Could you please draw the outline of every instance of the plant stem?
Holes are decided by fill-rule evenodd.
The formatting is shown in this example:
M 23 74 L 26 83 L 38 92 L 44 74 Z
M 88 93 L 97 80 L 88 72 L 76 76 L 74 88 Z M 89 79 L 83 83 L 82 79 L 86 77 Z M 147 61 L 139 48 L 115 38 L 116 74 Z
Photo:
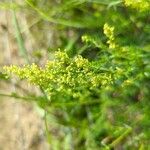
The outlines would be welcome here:
M 130 127 L 128 127 L 126 131 L 120 136 L 109 145 L 110 148 L 113 148 L 117 145 L 125 138 L 129 135 L 130 132 L 131 134 L 132 128 Z

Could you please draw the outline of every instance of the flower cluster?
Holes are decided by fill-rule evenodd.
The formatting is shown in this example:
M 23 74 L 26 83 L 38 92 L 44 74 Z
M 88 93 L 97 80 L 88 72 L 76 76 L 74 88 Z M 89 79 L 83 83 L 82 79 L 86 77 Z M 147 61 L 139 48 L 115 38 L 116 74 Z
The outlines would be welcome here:
M 106 24 L 104 24 L 104 29 L 103 27 L 104 33 L 107 37 L 109 40 L 106 42 L 109 44 L 109 48 L 112 49 L 116 48 L 116 46 L 117 46 L 115 42 L 114 31 L 114 27 L 109 26 L 106 22 Z
M 12 73 L 16 74 L 19 78 L 23 79 L 27 79 L 30 83 L 37 85 L 38 85 L 44 89 L 49 96 L 53 98 L 55 96 L 57 96 L 61 94 L 65 96 L 77 97 L 84 96 L 81 94 L 86 93 L 94 88 L 103 87 L 107 87 L 107 85 L 112 83 L 111 73 L 95 73 L 91 66 L 93 64 L 86 59 L 79 55 L 73 58 L 69 58 L 69 57 L 66 52 L 59 52 L 61 51 L 55 53 L 56 59 L 53 61 L 48 61 L 45 66 L 44 68 L 39 67 L 35 64 L 30 65 L 26 65 L 22 67 L 18 67 L 13 65 L 8 67 L 4 67 L 4 69 L 8 74 Z
M 150 1 L 148 0 L 125 0 L 125 4 L 126 6 L 130 6 L 130 7 L 138 9 L 138 10 L 143 11 L 148 10 L 150 7 Z

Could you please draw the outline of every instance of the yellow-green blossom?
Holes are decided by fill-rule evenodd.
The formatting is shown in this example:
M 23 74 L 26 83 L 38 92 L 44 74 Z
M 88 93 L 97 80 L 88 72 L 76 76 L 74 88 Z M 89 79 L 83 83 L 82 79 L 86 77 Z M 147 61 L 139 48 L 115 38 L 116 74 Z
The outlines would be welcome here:
M 138 10 L 142 11 L 149 10 L 150 6 L 150 0 L 125 0 L 125 5 L 128 6 L 129 6 Z
M 112 79 L 111 80 L 110 74 L 106 73 L 100 74 L 102 73 L 94 73 L 91 66 L 91 62 L 79 55 L 73 58 L 69 58 L 69 57 L 66 52 L 60 52 L 60 51 L 55 54 L 56 57 L 54 61 L 48 61 L 46 64 L 44 68 L 42 68 L 36 65 L 37 64 L 27 65 L 20 67 L 14 66 L 4 67 L 4 69 L 8 74 L 13 73 L 17 75 L 20 79 L 26 79 L 31 83 L 37 85 L 41 87 L 46 91 L 49 96 L 62 94 L 65 95 L 69 95 L 75 97 L 76 97 L 83 94 L 78 94 L 81 92 L 86 91 L 85 93 L 87 93 L 87 91 L 86 90 L 93 88 L 104 86 L 110 84 Z
M 105 24 L 104 25 L 104 29 L 103 27 L 104 33 L 108 39 L 107 44 L 109 44 L 109 48 L 112 49 L 116 48 L 116 46 L 117 46 L 115 42 L 114 31 L 114 27 L 109 26 L 107 23 Z

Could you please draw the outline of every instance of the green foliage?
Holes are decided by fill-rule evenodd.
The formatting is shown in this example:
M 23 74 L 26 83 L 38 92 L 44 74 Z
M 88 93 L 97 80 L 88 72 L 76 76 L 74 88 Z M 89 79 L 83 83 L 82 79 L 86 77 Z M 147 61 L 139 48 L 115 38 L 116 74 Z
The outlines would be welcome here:
M 145 0 L 137 1 L 111 1 L 107 0 L 103 1 L 95 0 L 91 1 L 79 0 L 64 0 L 59 3 L 56 1 L 45 1 L 44 5 L 40 1 L 34 0 L 26 0 L 26 4 L 30 6 L 28 9 L 34 11 L 34 13 L 44 20 L 55 24 L 59 36 L 58 37 L 59 42 L 54 47 L 54 49 L 60 47 L 67 50 L 55 52 L 55 59 L 46 62 L 45 67 L 33 63 L 31 65 L 17 66 L 12 65 L 4 68 L 4 72 L 9 74 L 13 73 L 21 79 L 27 79 L 30 83 L 40 87 L 44 92 L 45 96 L 37 97 L 29 97 L 34 101 L 44 110 L 46 111 L 45 122 L 49 141 L 51 145 L 52 149 L 75 149 L 79 150 L 120 149 L 139 150 L 143 149 L 145 150 L 149 149 L 150 141 L 150 132 L 149 128 L 150 122 L 150 102 L 149 104 L 150 95 L 149 91 L 150 87 L 150 62 L 149 64 L 150 55 L 149 50 L 150 46 L 149 41 L 150 41 L 149 14 L 148 10 L 149 2 Z M 49 124 L 54 127 L 54 131 L 48 128 Z M 50 52 L 51 56 L 54 53 Z M 48 6 L 55 6 L 51 8 Z M 72 36 L 69 35 L 70 31 Z
M 142 93 L 143 103 L 146 98 L 146 94 L 144 90 L 140 89 L 139 91 L 139 86 L 146 86 L 145 80 L 147 75 L 149 74 L 146 68 L 148 67 L 147 64 L 144 64 L 143 59 L 142 50 L 138 50 L 133 47 L 119 47 L 114 50 L 110 49 L 101 55 L 101 59 L 94 61 L 90 62 L 86 59 L 79 55 L 73 58 L 69 57 L 66 52 L 60 52 L 60 51 L 55 54 L 56 57 L 54 61 L 48 61 L 44 68 L 39 67 L 34 64 L 30 65 L 26 65 L 23 67 L 12 66 L 8 67 L 4 67 L 7 73 L 15 73 L 18 77 L 22 79 L 26 79 L 30 82 L 42 88 L 46 93 L 48 95 L 47 104 L 50 107 L 57 107 L 59 108 L 56 112 L 59 110 L 61 112 L 62 118 L 58 118 L 58 121 L 62 120 L 64 122 L 62 124 L 70 128 L 71 132 L 71 137 L 77 138 L 80 136 L 80 131 L 84 129 L 82 137 L 80 140 L 78 139 L 71 141 L 73 145 L 77 148 L 81 148 L 82 146 L 80 142 L 84 141 L 84 147 L 95 149 L 97 149 L 101 144 L 109 148 L 114 147 L 122 141 L 128 134 L 132 132 L 132 126 L 136 126 L 134 121 L 132 124 L 132 116 L 129 120 L 126 117 L 121 121 L 122 114 L 116 114 L 112 116 L 110 122 L 108 119 L 106 113 L 113 110 L 111 107 L 118 109 L 124 105 L 127 97 L 129 105 L 133 100 L 129 96 L 131 92 L 125 89 L 135 90 L 138 94 Z M 123 124 L 130 125 L 129 130 L 124 128 L 125 131 L 118 133 L 117 136 L 113 135 L 119 128 L 115 126 L 123 126 Z M 111 135 L 108 134 L 111 133 L 112 139 L 111 143 L 99 142 L 96 140 L 97 138 L 101 139 Z M 104 26 L 104 33 L 109 37 L 107 38 L 112 39 L 112 34 L 109 29 L 113 29 L 106 26 Z M 139 112 L 141 116 L 139 122 L 144 121 L 148 114 L 142 115 L 142 112 Z M 113 97 L 108 95 L 113 95 L 116 91 L 119 96 L 115 96 L 115 102 Z M 144 65 L 143 72 L 140 67 Z M 134 111 L 133 116 L 136 115 Z M 101 133 L 106 132 L 104 135 Z M 78 134 L 75 137 L 74 134 Z M 98 127 L 100 125 L 103 127 Z M 130 109 L 130 106 L 127 107 Z M 113 115 L 113 111 L 111 115 Z M 125 122 L 125 120 L 129 121 Z

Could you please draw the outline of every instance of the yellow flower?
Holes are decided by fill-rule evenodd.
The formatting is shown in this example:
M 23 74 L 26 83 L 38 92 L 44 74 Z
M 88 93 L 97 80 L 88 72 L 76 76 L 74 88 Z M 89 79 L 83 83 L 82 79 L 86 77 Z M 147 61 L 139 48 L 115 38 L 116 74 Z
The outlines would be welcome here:
M 106 24 L 104 24 L 104 29 L 103 27 L 104 33 L 109 40 L 108 39 L 107 44 L 109 44 L 109 48 L 112 49 L 116 48 L 116 46 L 117 46 L 115 42 L 114 31 L 114 27 L 109 26 L 106 22 Z
M 19 77 L 21 79 L 26 79 L 31 83 L 35 85 L 37 85 L 41 87 L 45 90 L 49 97 L 52 97 L 53 95 L 66 94 L 66 93 L 74 97 L 78 97 L 83 95 L 77 90 L 85 90 L 98 87 L 101 85 L 105 86 L 105 85 L 109 84 L 110 80 L 109 79 L 109 74 L 107 74 L 103 75 L 98 73 L 94 73 L 91 69 L 91 62 L 79 55 L 74 58 L 70 59 L 66 52 L 60 52 L 60 51 L 56 53 L 56 59 L 52 61 L 48 61 L 45 66 L 46 67 L 42 68 L 33 63 L 32 65 L 26 65 L 22 67 L 15 66 L 13 65 L 8 67 L 4 67 L 5 72 L 9 74 L 13 73 Z M 66 91 L 71 91 L 73 90 L 76 92 L 68 92 Z
M 125 0 L 124 2 L 126 6 L 129 6 L 138 10 L 142 11 L 149 10 L 150 6 L 150 1 L 148 0 Z

